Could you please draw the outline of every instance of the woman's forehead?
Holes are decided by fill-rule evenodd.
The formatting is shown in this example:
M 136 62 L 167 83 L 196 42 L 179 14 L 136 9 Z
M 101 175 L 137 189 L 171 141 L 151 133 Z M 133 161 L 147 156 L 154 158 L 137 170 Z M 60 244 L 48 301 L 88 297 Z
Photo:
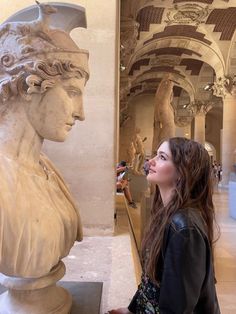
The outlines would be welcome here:
M 158 152 L 162 151 L 163 152 L 164 152 L 169 155 L 171 154 L 169 145 L 170 144 L 166 141 L 162 143 L 159 147 L 157 151 Z

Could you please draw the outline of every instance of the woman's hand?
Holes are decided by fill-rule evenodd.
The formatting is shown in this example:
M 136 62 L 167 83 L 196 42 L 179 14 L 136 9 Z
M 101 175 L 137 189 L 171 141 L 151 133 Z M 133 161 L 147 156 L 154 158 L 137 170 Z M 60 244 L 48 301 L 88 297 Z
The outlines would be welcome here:
M 126 308 L 119 308 L 119 309 L 108 311 L 107 314 L 133 314 Z

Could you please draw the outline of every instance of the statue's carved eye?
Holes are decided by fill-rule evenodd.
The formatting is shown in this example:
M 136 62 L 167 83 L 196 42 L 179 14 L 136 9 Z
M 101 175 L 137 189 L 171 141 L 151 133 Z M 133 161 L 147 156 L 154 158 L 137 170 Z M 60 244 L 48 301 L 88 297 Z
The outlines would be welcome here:
M 81 91 L 77 89 L 68 88 L 67 90 L 66 88 L 67 93 L 70 98 L 77 97 L 81 95 Z
M 5 54 L 1 57 L 0 61 L 1 59 L 1 64 L 6 67 L 9 67 L 13 65 L 15 60 L 14 56 L 12 54 L 8 53 L 6 54 Z

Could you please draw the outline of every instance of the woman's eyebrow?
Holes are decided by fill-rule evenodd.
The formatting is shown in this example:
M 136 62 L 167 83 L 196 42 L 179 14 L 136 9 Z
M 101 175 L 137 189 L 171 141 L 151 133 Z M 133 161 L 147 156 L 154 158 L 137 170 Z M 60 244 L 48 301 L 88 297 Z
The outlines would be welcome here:
M 169 158 L 168 154 L 164 153 L 166 152 L 161 151 L 157 151 L 157 154 L 163 154 L 167 156 Z

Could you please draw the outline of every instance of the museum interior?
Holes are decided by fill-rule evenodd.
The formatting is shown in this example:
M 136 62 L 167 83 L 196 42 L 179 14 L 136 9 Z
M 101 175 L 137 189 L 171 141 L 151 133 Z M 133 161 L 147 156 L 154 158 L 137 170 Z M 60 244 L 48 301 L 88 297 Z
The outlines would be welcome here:
M 202 144 L 209 154 L 212 166 L 213 199 L 220 235 L 214 246 L 214 261 L 217 294 L 222 314 L 236 314 L 236 218 L 236 0 L 83 0 L 55 1 L 1 0 L 0 21 L 0 102 L 1 106 L 0 145 L 1 196 L 0 231 L 0 314 L 68 314 L 84 314 L 106 313 L 110 310 L 128 306 L 141 280 L 141 245 L 151 213 L 154 190 L 147 180 L 149 160 L 155 156 L 158 146 L 163 140 L 173 137 L 186 137 Z M 57 132 L 62 119 L 63 101 L 72 104 L 72 98 L 76 100 L 76 114 L 66 125 L 66 132 Z M 56 88 L 59 77 L 71 83 L 62 83 L 67 94 Z M 39 109 L 24 109 L 37 102 L 42 93 Z M 75 77 L 79 79 L 79 87 L 75 86 Z M 29 87 L 25 93 L 23 79 Z M 126 168 L 121 175 L 118 167 Z M 126 187 L 117 184 L 125 180 Z M 4 104 L 11 104 L 9 111 Z M 58 64 L 51 66 L 56 59 Z

